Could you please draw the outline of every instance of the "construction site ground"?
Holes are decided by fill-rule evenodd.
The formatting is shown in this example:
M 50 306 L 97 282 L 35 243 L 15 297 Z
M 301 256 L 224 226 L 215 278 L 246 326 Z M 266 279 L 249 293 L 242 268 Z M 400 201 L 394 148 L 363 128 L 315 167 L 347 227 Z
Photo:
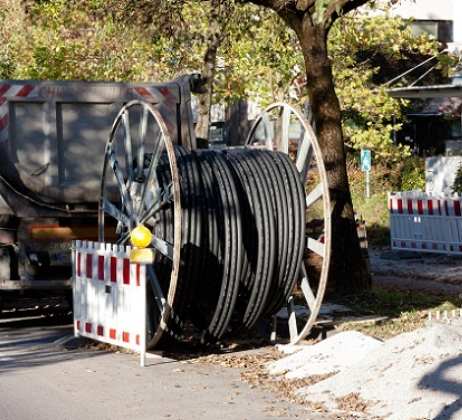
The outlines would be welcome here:
M 336 395 L 336 386 L 340 394 L 342 383 L 335 383 L 336 374 L 308 374 L 297 379 L 270 372 L 270 366 L 291 356 L 282 348 L 244 339 L 214 352 L 179 351 L 167 353 L 151 353 L 145 368 L 140 367 L 138 355 L 72 336 L 71 318 L 63 318 L 57 325 L 53 325 L 51 308 L 50 327 L 44 317 L 38 317 L 30 326 L 25 320 L 16 320 L 14 310 L 2 315 L 0 327 L 0 373 L 10 373 L 0 376 L 0 389 L 10 389 L 0 405 L 1 412 L 7 413 L 3 420 L 22 420 L 21 414 L 30 412 L 37 420 L 64 418 L 71 420 L 89 418 L 97 411 L 101 419 L 175 419 L 192 418 L 205 420 L 218 418 L 239 420 L 250 419 L 363 420 L 412 420 L 460 419 L 462 385 L 460 378 L 452 381 L 441 382 L 441 374 L 436 383 L 429 382 L 431 390 L 423 408 L 434 414 L 414 416 L 403 410 L 398 400 L 404 395 L 406 380 L 411 385 L 411 378 L 402 378 L 398 392 L 380 405 L 387 415 L 374 413 L 369 400 L 354 390 L 354 384 L 360 388 L 392 390 L 386 375 L 379 384 L 365 385 L 346 376 L 351 392 L 346 395 Z M 462 257 L 395 251 L 385 248 L 373 248 L 369 250 L 371 271 L 375 285 L 388 288 L 425 291 L 434 294 L 462 295 Z M 341 349 L 340 360 L 347 354 L 355 354 L 359 357 L 366 341 L 350 335 L 349 341 L 319 350 L 311 359 L 320 359 L 324 364 L 335 363 Z M 399 368 L 392 351 L 373 360 L 383 370 L 374 380 L 387 373 L 400 377 L 394 370 Z M 371 365 L 363 365 L 357 360 L 352 372 L 357 376 L 371 371 Z M 447 372 L 459 374 L 462 358 L 460 354 L 451 363 Z M 332 327 L 326 337 L 325 342 L 339 336 Z M 329 393 L 314 391 L 324 383 L 329 385 Z M 29 386 L 36 399 L 32 401 L 23 390 Z M 317 346 L 306 342 L 305 351 L 310 351 Z M 419 356 L 421 361 L 431 365 L 428 357 Z M 312 360 L 308 357 L 302 361 L 306 368 Z M 400 362 L 405 359 L 407 346 L 400 356 Z M 419 397 L 412 397 L 412 404 L 419 404 Z M 333 402 L 341 406 L 341 410 L 330 407 Z M 409 401 L 402 400 L 402 407 L 409 407 Z M 312 402 L 306 395 L 318 396 Z M 50 406 L 56 415 L 50 417 Z M 447 407 L 439 407 L 447 399 Z M 345 376 L 351 367 L 345 366 Z M 59 308 L 57 316 L 64 315 Z M 58 405 L 62 396 L 63 406 Z

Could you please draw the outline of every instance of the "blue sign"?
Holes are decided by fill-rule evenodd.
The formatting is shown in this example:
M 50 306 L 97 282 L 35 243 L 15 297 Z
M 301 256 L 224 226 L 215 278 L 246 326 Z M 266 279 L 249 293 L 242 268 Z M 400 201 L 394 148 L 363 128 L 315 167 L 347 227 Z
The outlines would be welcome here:
M 371 151 L 369 150 L 362 150 L 361 153 L 361 167 L 362 171 L 371 171 Z

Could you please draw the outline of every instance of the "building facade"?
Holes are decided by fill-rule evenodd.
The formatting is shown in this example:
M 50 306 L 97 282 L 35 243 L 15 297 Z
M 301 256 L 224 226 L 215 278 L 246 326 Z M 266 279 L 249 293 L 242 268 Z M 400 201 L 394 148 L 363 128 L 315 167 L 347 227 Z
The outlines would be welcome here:
M 396 134 L 396 142 L 410 146 L 418 155 L 457 155 L 462 154 L 462 133 L 461 129 L 462 113 L 462 68 L 455 68 L 450 71 L 450 77 L 445 85 L 425 85 L 424 79 L 415 86 L 391 89 L 390 96 L 412 99 L 415 104 L 419 104 L 419 111 L 411 112 L 407 115 L 408 121 L 403 125 L 403 129 Z M 391 17 L 400 17 L 409 21 L 413 33 L 417 36 L 424 32 L 433 35 L 441 44 L 443 54 L 447 51 L 462 58 L 462 0 L 403 0 L 385 11 L 381 11 L 381 6 L 386 2 L 380 1 L 376 13 L 384 13 Z

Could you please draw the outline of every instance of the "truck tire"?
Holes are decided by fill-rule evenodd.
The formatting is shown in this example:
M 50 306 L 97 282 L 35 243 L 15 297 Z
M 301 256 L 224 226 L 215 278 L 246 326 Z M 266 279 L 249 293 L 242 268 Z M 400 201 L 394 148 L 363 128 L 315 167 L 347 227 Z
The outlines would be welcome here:
M 10 253 L 8 249 L 8 247 L 4 246 L 0 248 L 0 279 L 5 280 L 10 280 L 11 278 L 11 260 Z
M 0 228 L 17 228 L 18 224 L 18 219 L 14 216 L 10 215 L 6 215 L 0 214 Z

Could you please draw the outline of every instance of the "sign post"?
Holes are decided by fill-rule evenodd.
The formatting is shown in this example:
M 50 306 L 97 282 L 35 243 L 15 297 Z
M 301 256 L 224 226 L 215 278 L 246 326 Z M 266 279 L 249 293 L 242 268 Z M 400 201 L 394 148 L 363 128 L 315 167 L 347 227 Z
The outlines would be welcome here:
M 366 150 L 361 150 L 361 169 L 366 172 L 366 198 L 370 198 L 370 182 L 371 160 L 371 150 L 365 149 Z

